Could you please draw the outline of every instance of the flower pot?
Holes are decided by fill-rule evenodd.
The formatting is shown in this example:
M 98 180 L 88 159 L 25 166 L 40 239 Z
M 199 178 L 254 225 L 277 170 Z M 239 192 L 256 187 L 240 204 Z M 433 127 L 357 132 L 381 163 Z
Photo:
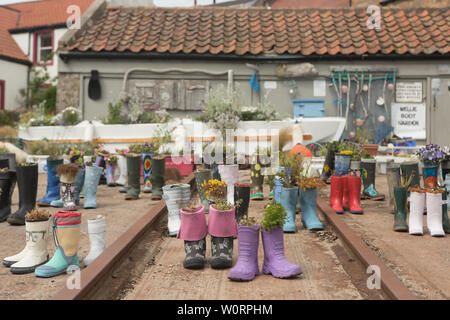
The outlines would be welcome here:
M 378 144 L 363 144 L 361 145 L 365 152 L 371 156 L 375 156 L 377 153 L 379 146 Z
M 439 164 L 437 163 L 423 163 L 423 170 L 422 168 L 423 179 L 425 187 L 431 188 L 435 188 L 437 186 L 437 182 L 438 170 Z
M 214 205 L 210 205 L 209 213 L 208 226 L 208 233 L 215 237 L 228 237 L 237 236 L 238 229 L 238 225 L 235 218 L 235 206 L 229 210 L 219 210 L 214 207 Z
M 190 175 L 194 170 L 195 165 L 194 167 L 193 155 L 192 155 L 186 154 L 188 155 L 167 155 L 166 158 L 166 168 L 171 167 L 175 167 L 179 170 L 181 175 L 186 176 Z

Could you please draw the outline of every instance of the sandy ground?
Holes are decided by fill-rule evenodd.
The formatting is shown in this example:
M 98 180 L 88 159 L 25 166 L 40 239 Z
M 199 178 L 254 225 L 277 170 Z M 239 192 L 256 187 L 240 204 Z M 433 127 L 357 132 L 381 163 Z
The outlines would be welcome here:
M 289 279 L 278 279 L 270 275 L 265 275 L 261 273 L 251 282 L 238 282 L 230 281 L 227 277 L 229 270 L 215 270 L 210 267 L 208 262 L 203 270 L 189 270 L 183 268 L 183 261 L 185 256 L 183 240 L 166 237 L 161 244 L 161 249 L 155 257 L 154 263 L 147 267 L 141 277 L 135 281 L 133 288 L 124 295 L 123 299 L 220 299 L 342 299 L 382 299 L 386 298 L 380 291 L 367 289 L 366 284 L 367 277 L 362 267 L 353 255 L 349 253 L 335 233 L 325 223 L 325 230 L 320 232 L 311 232 L 304 229 L 298 215 L 295 222 L 300 232 L 293 234 L 285 234 L 285 255 L 291 262 L 299 265 L 303 270 L 303 274 L 297 278 Z M 261 218 L 266 201 L 252 201 L 249 215 Z M 249 171 L 240 171 L 240 182 L 249 182 Z M 262 243 L 260 239 L 259 252 L 259 264 L 261 269 L 264 255 Z M 207 262 L 211 256 L 210 236 L 207 236 Z M 233 266 L 237 259 L 237 251 L 238 239 L 234 241 Z
M 114 242 L 118 237 L 149 210 L 157 201 L 151 201 L 151 193 L 147 194 L 141 192 L 140 199 L 133 201 L 124 201 L 124 194 L 120 193 L 118 187 L 108 187 L 104 185 L 100 185 L 97 194 L 97 209 L 83 209 L 81 206 L 78 211 L 82 213 L 82 220 L 80 246 L 78 254 L 81 261 L 89 252 L 90 247 L 89 238 L 87 231 L 87 220 L 95 217 L 100 214 L 105 216 L 107 224 L 106 243 L 107 246 Z M 48 279 L 34 277 L 34 273 L 23 275 L 14 275 L 10 273 L 9 269 L 0 264 L 0 299 L 49 299 L 58 291 L 64 287 L 68 276 L 66 274 Z M 21 251 L 25 245 L 25 226 L 12 226 L 5 222 L 0 224 L 0 259 L 8 256 L 13 255 Z M 46 174 L 39 174 L 39 185 L 37 199 L 41 198 L 45 195 L 46 187 Z M 18 209 L 18 190 L 16 185 L 16 189 L 13 195 L 13 203 L 12 208 L 13 212 Z M 50 235 L 48 242 L 48 249 L 51 259 L 55 247 Z M 50 214 L 55 212 L 59 209 L 49 207 Z
M 353 215 L 347 212 L 342 216 L 344 220 L 382 260 L 387 266 L 391 268 L 412 293 L 423 299 L 450 299 L 450 277 L 448 273 L 450 266 L 450 234 L 443 237 L 432 237 L 426 227 L 426 216 L 424 216 L 424 236 L 413 236 L 408 233 L 397 232 L 393 231 L 394 217 L 388 204 L 387 175 L 377 175 L 376 180 L 376 189 L 387 197 L 385 201 L 378 201 L 362 200 L 362 206 L 364 210 L 364 215 Z M 329 199 L 329 186 L 319 192 L 324 199 Z

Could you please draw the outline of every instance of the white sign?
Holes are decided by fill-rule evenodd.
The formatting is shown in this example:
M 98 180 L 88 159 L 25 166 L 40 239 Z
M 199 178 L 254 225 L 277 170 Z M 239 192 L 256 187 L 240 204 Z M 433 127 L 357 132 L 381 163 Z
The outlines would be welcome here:
M 394 129 L 394 133 L 401 138 L 426 139 L 426 108 L 424 103 L 416 104 L 418 103 L 393 103 L 391 108 L 392 114 L 391 123 Z
M 277 87 L 277 82 L 275 81 L 265 81 L 264 84 L 264 88 L 267 89 L 276 89 Z
M 317 97 L 322 97 L 326 95 L 326 84 L 325 80 L 314 80 L 314 84 L 313 86 L 314 96 Z
M 396 85 L 396 102 L 422 102 L 423 98 L 422 97 L 423 88 L 422 90 L 422 82 L 398 82 Z

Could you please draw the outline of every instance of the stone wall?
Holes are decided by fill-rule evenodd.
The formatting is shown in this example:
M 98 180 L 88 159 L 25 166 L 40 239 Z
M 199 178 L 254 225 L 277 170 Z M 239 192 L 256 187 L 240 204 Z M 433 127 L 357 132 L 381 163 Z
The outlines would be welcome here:
M 79 107 L 79 102 L 80 78 L 78 73 L 59 73 L 58 78 L 57 101 L 56 100 L 57 110 L 61 110 L 68 107 Z

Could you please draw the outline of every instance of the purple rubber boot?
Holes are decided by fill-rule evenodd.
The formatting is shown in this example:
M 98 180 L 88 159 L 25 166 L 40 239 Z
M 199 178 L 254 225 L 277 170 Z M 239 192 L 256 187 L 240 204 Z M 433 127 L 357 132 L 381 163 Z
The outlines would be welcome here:
M 285 256 L 284 251 L 284 238 L 283 230 L 281 226 L 280 226 L 270 231 L 262 230 L 261 234 L 264 250 L 264 259 L 263 266 L 262 270 L 264 274 L 271 274 L 275 277 L 280 278 L 287 278 L 295 276 L 303 273 L 302 269 L 298 266 L 289 262 Z
M 254 279 L 257 274 L 259 274 L 258 259 L 259 234 L 260 230 L 260 225 L 247 226 L 243 225 L 239 225 L 238 234 L 238 259 L 236 265 L 229 271 L 228 277 L 230 280 L 241 281 L 249 281 Z

